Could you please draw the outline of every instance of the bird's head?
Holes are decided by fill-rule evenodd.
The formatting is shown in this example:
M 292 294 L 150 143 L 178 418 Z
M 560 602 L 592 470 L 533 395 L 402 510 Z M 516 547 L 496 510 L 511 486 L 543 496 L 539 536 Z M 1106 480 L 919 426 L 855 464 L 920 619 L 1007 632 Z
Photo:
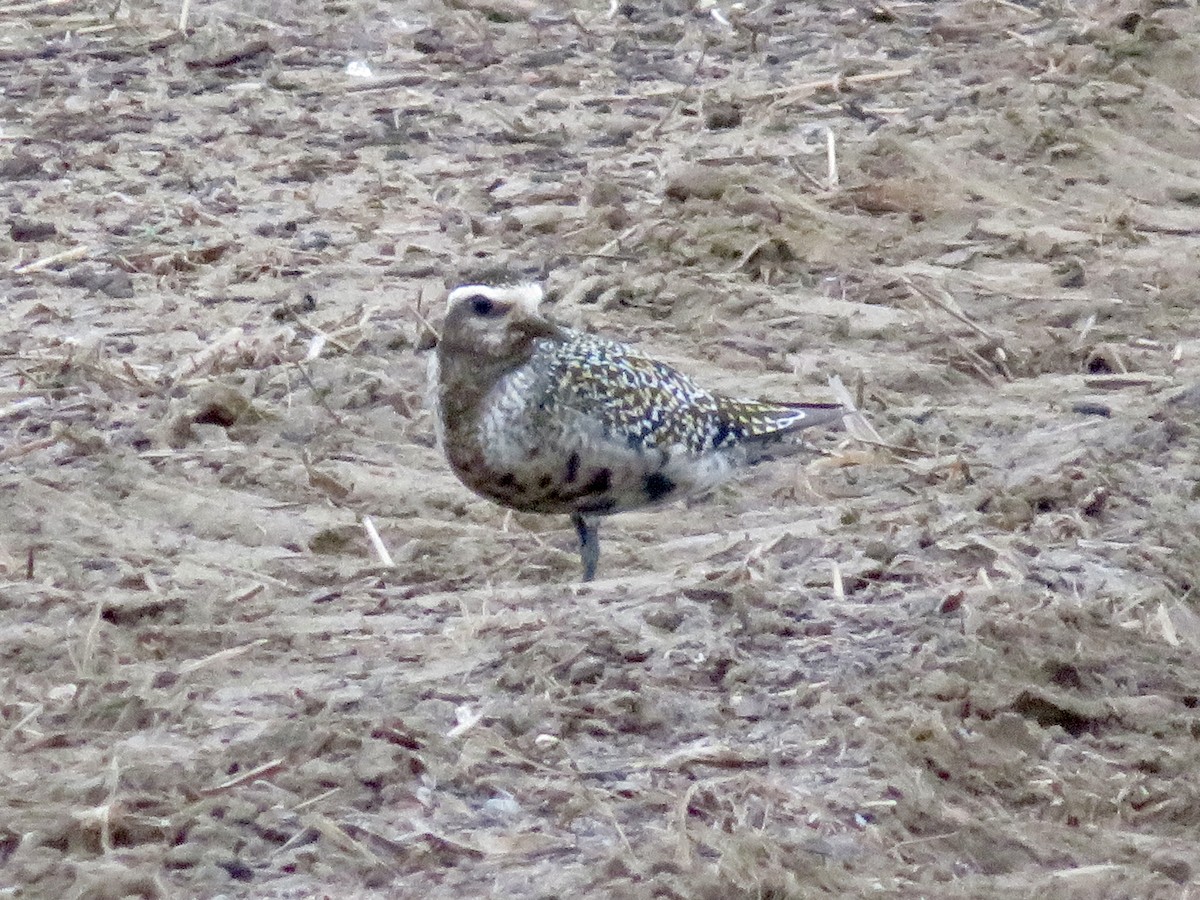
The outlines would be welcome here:
M 541 287 L 533 283 L 524 282 L 509 284 L 467 284 L 455 288 L 449 293 L 446 314 L 439 344 L 439 353 L 478 358 L 482 361 L 526 358 L 530 354 L 533 341 L 540 338 L 553 338 L 562 336 L 562 329 L 542 315 L 538 308 L 543 296 Z

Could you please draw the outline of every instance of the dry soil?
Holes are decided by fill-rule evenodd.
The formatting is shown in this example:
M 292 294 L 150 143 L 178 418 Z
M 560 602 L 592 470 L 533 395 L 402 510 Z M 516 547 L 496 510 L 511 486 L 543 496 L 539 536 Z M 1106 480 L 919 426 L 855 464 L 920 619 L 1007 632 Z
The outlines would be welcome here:
M 1200 888 L 1200 535 L 1200 251 L 1200 13 L 1195 0 L 696 3 L 533 4 L 525 0 L 224 2 L 37 0 L 0 5 L 0 837 L 0 897 L 675 897 L 1190 897 Z M 606 522 L 600 580 L 583 587 L 567 522 L 504 512 L 459 486 L 434 448 L 423 377 L 448 282 L 492 262 L 544 275 L 556 319 L 643 344 L 712 386 L 744 395 L 829 401 L 839 378 L 871 427 L 825 436 L 807 457 L 758 468 L 705 501 Z M 374 548 L 363 520 L 374 524 L 392 566 Z

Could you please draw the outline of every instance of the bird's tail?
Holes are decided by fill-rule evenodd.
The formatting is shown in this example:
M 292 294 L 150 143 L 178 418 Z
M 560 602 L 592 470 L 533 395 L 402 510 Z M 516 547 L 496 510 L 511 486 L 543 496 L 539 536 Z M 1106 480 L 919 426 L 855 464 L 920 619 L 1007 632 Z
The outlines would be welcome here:
M 719 412 L 724 424 L 716 442 L 717 448 L 739 446 L 745 449 L 752 461 L 775 455 L 786 455 L 790 448 L 798 448 L 797 433 L 807 428 L 839 422 L 849 413 L 849 409 L 837 404 L 788 404 L 721 398 Z

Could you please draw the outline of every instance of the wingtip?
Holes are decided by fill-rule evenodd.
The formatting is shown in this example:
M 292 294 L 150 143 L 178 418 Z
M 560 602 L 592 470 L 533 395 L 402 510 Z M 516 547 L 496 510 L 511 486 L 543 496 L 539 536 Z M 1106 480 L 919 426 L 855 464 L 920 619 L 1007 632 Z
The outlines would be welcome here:
M 799 428 L 813 427 L 841 421 L 852 412 L 849 408 L 837 404 L 798 404 L 794 408 L 804 413 L 806 417 L 797 424 Z

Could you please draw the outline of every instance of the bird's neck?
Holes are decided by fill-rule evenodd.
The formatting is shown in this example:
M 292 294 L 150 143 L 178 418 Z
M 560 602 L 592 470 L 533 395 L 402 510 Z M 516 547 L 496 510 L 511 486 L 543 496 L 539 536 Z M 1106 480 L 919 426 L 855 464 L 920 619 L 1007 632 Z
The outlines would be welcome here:
M 488 395 L 502 379 L 527 362 L 527 358 L 497 358 L 443 351 L 439 348 L 438 367 L 437 402 L 445 448 L 453 465 L 459 462 L 455 457 L 463 453 L 476 454 L 480 439 L 480 421 Z

